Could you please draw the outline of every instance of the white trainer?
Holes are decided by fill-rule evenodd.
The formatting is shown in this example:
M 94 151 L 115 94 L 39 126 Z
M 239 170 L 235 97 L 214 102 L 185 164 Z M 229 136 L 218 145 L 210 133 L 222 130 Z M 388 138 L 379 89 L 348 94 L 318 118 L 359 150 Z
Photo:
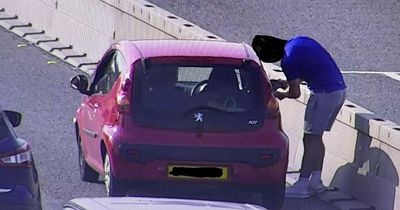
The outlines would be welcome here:
M 307 198 L 311 196 L 309 190 L 309 183 L 307 182 L 302 181 L 298 181 L 291 186 L 286 188 L 285 193 L 285 197 L 288 198 Z

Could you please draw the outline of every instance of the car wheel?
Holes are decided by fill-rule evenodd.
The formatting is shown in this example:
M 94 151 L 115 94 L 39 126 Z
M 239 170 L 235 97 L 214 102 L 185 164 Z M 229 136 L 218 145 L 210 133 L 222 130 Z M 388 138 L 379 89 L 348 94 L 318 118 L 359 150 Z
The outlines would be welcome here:
M 77 139 L 79 154 L 79 164 L 80 174 L 81 180 L 88 182 L 98 182 L 98 180 L 99 174 L 88 165 L 84 157 L 81 143 L 81 139 L 79 133 L 77 133 Z
M 104 177 L 104 181 L 106 193 L 108 197 L 121 197 L 126 196 L 126 193 L 125 188 L 120 180 L 115 179 L 112 173 L 112 169 L 109 156 L 106 152 L 104 159 L 104 171 L 105 173 Z
M 263 206 L 270 210 L 280 210 L 283 204 L 284 199 L 285 187 L 285 183 L 279 185 L 277 185 L 270 188 L 269 189 L 262 192 Z

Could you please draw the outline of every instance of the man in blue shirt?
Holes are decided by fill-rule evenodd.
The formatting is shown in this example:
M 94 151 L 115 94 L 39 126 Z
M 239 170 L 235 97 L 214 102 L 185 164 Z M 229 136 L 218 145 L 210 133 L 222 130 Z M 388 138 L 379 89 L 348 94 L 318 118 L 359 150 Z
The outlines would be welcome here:
M 286 189 L 285 197 L 307 198 L 312 194 L 322 192 L 326 189 L 322 183 L 321 178 L 321 174 L 325 152 L 325 148 L 322 139 L 323 133 L 330 130 L 341 107 L 345 101 L 346 87 L 342 74 L 334 61 L 328 52 L 317 42 L 309 37 L 299 36 L 289 40 L 285 40 L 270 36 L 264 35 L 256 35 L 253 40 L 252 46 L 260 59 L 265 62 L 272 63 L 281 60 L 281 67 L 288 81 L 278 80 L 282 83 L 282 87 L 288 87 L 288 91 L 276 91 L 275 96 L 281 100 L 285 98 L 297 98 L 301 95 L 300 88 L 300 83 L 304 81 L 306 82 L 311 93 L 306 108 L 304 122 L 304 133 L 303 137 L 304 153 L 301 167 L 299 180 L 292 186 Z

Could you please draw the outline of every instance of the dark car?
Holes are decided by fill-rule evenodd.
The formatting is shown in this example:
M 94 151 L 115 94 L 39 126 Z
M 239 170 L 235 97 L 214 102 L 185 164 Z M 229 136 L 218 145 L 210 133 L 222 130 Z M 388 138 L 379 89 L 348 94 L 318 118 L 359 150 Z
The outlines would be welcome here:
M 28 143 L 22 139 L 17 137 L 13 129 L 13 127 L 19 126 L 21 119 L 21 114 L 17 112 L 0 110 L 0 209 L 11 210 L 42 210 L 41 203 L 40 189 L 38 179 L 38 174 L 34 162 L 30 147 Z
M 272 210 L 278 208 L 282 205 L 288 157 L 288 138 L 282 130 L 278 103 L 272 93 L 272 86 L 257 56 L 251 47 L 242 43 L 183 40 L 149 40 L 145 41 L 122 41 L 113 45 L 105 54 L 97 67 L 90 88 L 87 76 L 81 75 L 71 78 L 71 86 L 85 95 L 76 113 L 75 124 L 79 153 L 81 178 L 86 181 L 97 181 L 99 176 L 104 177 L 106 190 L 109 196 L 124 196 L 132 189 L 146 188 L 153 189 L 168 185 L 177 188 L 184 185 L 190 185 L 199 188 L 207 186 L 252 191 L 262 193 L 267 207 Z

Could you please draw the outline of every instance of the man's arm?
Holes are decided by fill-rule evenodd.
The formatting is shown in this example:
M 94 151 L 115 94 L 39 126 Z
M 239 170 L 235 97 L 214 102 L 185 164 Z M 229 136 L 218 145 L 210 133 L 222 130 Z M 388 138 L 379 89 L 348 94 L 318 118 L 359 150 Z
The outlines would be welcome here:
M 281 100 L 285 98 L 296 98 L 300 97 L 301 92 L 300 89 L 300 84 L 302 80 L 298 78 L 296 79 L 295 79 L 288 81 L 289 89 L 287 92 L 276 91 L 274 94 L 275 96 L 276 97 Z

